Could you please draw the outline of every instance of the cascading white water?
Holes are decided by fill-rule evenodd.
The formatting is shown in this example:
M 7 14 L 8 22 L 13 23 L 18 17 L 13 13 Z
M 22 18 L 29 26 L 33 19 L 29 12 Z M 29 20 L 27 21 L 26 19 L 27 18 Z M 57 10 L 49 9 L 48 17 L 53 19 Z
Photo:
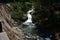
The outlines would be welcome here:
M 28 24 L 32 23 L 32 15 L 30 13 L 34 11 L 34 9 L 32 9 L 28 11 L 27 14 L 28 19 L 22 24 L 30 25 Z
M 33 13 L 34 9 L 33 7 L 32 9 L 28 10 L 27 13 L 27 17 L 28 19 L 24 22 L 21 24 L 19 28 L 21 29 L 26 33 L 27 33 L 30 32 L 28 33 L 32 32 L 35 27 L 35 24 L 32 23 L 32 17 L 31 13 Z

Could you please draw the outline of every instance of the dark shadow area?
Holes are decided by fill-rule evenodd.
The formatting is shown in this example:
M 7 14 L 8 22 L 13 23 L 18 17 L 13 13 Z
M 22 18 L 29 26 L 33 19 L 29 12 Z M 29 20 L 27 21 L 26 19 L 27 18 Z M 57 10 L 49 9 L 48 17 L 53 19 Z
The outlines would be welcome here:
M 0 32 L 2 32 L 2 25 L 0 21 Z

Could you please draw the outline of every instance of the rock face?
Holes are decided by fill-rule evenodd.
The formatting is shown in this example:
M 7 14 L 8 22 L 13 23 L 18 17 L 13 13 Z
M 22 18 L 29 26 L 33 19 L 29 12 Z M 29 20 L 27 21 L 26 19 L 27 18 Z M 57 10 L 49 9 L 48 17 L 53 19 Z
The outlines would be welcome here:
M 11 17 L 8 6 L 4 4 L 0 5 L 0 16 L 1 16 L 1 19 L 0 20 L 2 19 L 1 23 L 2 23 L 1 25 L 2 25 L 2 28 L 1 28 L 3 30 L 3 32 L 6 32 L 6 33 L 2 33 L 2 36 L 0 37 L 1 38 L 1 40 L 3 39 L 3 40 L 5 40 L 4 38 L 6 38 L 6 40 L 24 40 L 24 33 L 22 32 L 22 30 L 20 30 L 16 24 L 14 24 L 14 20 Z M 3 37 L 4 34 L 7 34 L 7 36 L 6 35 Z M 8 38 L 7 37 L 8 36 Z M 1 37 L 2 37 L 2 38 Z M 9 38 L 9 39 L 8 39 Z

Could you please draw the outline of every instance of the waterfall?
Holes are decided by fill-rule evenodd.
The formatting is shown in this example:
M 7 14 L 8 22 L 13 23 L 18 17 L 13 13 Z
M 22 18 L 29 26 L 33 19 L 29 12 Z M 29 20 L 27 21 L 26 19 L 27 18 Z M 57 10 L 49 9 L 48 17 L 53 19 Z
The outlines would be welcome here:
M 22 24 L 30 25 L 28 24 L 32 23 L 32 17 L 31 13 L 32 11 L 33 13 L 34 9 L 30 9 L 32 10 L 27 11 L 27 15 L 28 19 Z
M 23 30 L 26 32 L 31 32 L 34 27 L 35 29 L 35 26 L 32 22 L 32 17 L 31 13 L 35 10 L 33 8 L 27 11 L 27 15 L 28 19 L 24 22 L 23 23 L 24 27 L 23 25 Z
M 28 33 L 29 34 L 33 32 L 33 31 L 35 27 L 36 29 L 35 24 L 32 23 L 32 17 L 31 13 L 35 12 L 34 11 L 34 8 L 33 8 L 29 10 L 28 10 L 26 14 L 27 16 L 27 20 L 20 25 L 19 26 L 20 29 L 24 31 L 22 32 Z

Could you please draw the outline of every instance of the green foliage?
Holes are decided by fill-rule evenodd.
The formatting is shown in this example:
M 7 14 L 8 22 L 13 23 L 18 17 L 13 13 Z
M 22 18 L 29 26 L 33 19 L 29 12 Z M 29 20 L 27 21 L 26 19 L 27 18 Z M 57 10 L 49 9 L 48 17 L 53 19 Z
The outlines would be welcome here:
M 23 15 L 26 14 L 29 9 L 31 8 L 32 4 L 31 2 L 15 2 L 11 3 L 13 2 L 10 3 L 13 9 L 11 12 L 12 18 L 16 21 L 21 22 L 19 23 L 23 22 L 23 19 L 24 21 L 27 17 Z M 24 17 L 26 18 L 23 18 Z

